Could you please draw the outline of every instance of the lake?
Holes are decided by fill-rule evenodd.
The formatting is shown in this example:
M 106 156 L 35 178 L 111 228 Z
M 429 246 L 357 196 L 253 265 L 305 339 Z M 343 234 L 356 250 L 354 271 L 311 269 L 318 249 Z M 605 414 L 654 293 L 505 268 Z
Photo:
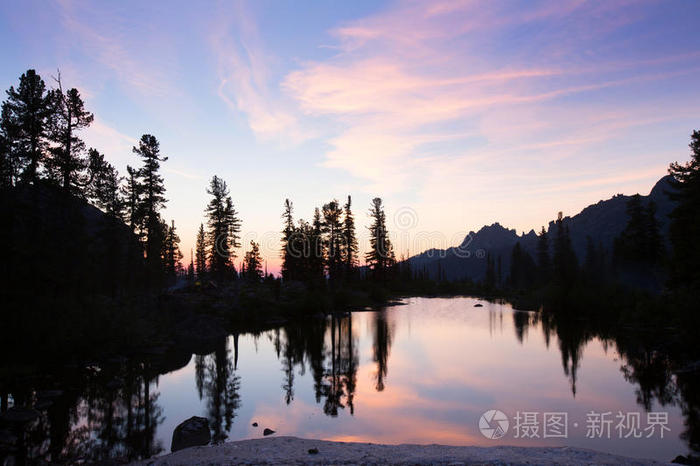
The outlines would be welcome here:
M 679 454 L 686 454 L 697 435 L 697 374 L 680 380 L 673 372 L 673 361 L 655 349 L 649 349 L 647 336 L 594 330 L 588 322 L 576 318 L 558 319 L 534 312 L 515 311 L 510 304 L 465 297 L 448 298 L 406 298 L 402 305 L 285 325 L 272 330 L 232 335 L 216 344 L 210 354 L 154 355 L 141 361 L 114 360 L 108 364 L 62 369 L 61 376 L 49 375 L 36 382 L 37 388 L 60 377 L 63 393 L 48 406 L 25 445 L 27 456 L 50 458 L 142 457 L 170 452 L 172 432 L 179 423 L 194 415 L 208 418 L 216 441 L 261 438 L 264 427 L 276 430 L 275 434 L 343 441 L 464 445 L 576 446 L 636 457 L 669 461 Z M 3 394 L 5 407 L 50 395 L 11 389 Z

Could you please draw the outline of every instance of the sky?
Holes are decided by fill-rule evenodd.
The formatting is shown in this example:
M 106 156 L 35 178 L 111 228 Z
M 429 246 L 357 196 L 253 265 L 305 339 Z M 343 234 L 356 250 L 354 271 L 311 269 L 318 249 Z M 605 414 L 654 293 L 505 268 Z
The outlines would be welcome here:
M 225 179 L 243 223 L 241 257 L 252 240 L 259 241 L 270 271 L 278 271 L 281 222 L 284 198 L 293 200 L 296 218 L 310 219 L 316 206 L 351 195 L 362 250 L 367 250 L 370 201 L 379 195 L 385 202 L 389 227 L 398 256 L 459 244 L 468 231 L 496 222 L 522 233 L 545 225 L 560 212 L 572 216 L 586 206 L 619 193 L 647 193 L 672 162 L 689 160 L 689 134 L 699 128 L 700 90 L 700 2 L 693 0 L 641 1 L 351 1 L 258 0 L 247 2 L 4 0 L 0 5 L 0 87 L 7 90 L 27 68 L 35 68 L 50 85 L 59 68 L 64 86 L 78 88 L 96 120 L 82 135 L 87 144 L 100 150 L 121 171 L 140 162 L 131 150 L 143 133 L 155 134 L 168 161 L 162 165 L 169 200 L 163 218 L 176 221 L 187 262 L 208 198 L 206 189 L 213 174 Z

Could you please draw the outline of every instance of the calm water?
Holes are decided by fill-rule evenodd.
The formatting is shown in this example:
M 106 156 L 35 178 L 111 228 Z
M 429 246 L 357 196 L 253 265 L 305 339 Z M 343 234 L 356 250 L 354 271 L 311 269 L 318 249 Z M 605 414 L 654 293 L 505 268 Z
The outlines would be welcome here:
M 688 451 L 688 439 L 694 436 L 693 414 L 699 411 L 686 400 L 698 385 L 678 383 L 667 360 L 634 339 L 598 337 L 582 321 L 553 322 L 536 313 L 514 311 L 510 305 L 490 303 L 472 298 L 409 298 L 404 305 L 282 327 L 261 333 L 233 335 L 220 342 L 212 354 L 155 358 L 161 362 L 128 363 L 115 361 L 111 367 L 93 367 L 46 413 L 41 430 L 29 444 L 30 456 L 117 456 L 137 457 L 169 452 L 172 433 L 177 424 L 194 415 L 207 417 L 217 440 L 260 438 L 266 426 L 278 434 L 334 440 L 461 445 L 571 445 L 637 457 L 669 460 Z M 501 439 L 487 439 L 478 428 L 481 415 L 492 408 L 506 414 L 510 426 Z M 567 438 L 542 438 L 544 412 L 567 413 Z M 639 413 L 641 438 L 619 438 L 617 413 Z M 514 426 L 517 413 L 535 412 L 538 438 L 515 438 L 520 430 Z M 610 438 L 590 438 L 589 423 L 604 412 L 611 412 Z M 668 413 L 663 439 L 658 426 L 648 439 L 647 411 Z M 625 421 L 623 437 L 634 420 Z M 21 402 L 15 393 L 8 402 Z M 549 429 L 549 434 L 561 434 L 561 430 Z

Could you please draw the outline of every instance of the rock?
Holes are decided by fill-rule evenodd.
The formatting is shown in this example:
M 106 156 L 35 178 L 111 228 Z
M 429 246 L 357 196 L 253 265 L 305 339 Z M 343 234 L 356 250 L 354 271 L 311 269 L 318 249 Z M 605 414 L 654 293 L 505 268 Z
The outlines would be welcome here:
M 32 422 L 39 418 L 40 414 L 37 410 L 29 408 L 11 408 L 5 413 L 0 416 L 0 421 L 3 421 L 7 423 L 24 425 Z
M 483 304 L 479 303 L 478 303 L 473 306 L 475 307 L 483 307 Z
M 311 454 L 318 454 L 319 452 L 320 451 L 316 448 L 312 448 L 308 450 L 308 453 Z
M 252 425 L 254 427 L 258 427 L 258 423 L 257 422 L 253 422 Z
M 263 432 L 263 433 L 264 436 L 268 436 L 274 434 L 275 432 L 275 431 L 268 428 L 265 428 Z
M 173 432 L 171 450 L 173 452 L 186 448 L 194 446 L 200 446 L 209 444 L 211 440 L 211 435 L 208 420 L 202 417 L 193 416 L 177 426 Z

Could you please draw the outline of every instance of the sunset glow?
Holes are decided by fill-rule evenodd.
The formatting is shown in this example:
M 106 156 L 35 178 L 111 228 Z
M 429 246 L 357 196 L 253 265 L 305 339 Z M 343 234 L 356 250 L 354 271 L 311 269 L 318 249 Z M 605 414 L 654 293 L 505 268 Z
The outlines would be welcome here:
M 136 160 L 130 150 L 145 131 L 156 135 L 168 160 L 163 166 L 169 202 L 163 217 L 178 224 L 186 262 L 207 202 L 206 185 L 214 173 L 226 180 L 243 223 L 243 245 L 258 239 L 271 271 L 278 271 L 282 204 L 288 196 L 294 203 L 297 217 L 310 218 L 316 205 L 352 194 L 357 215 L 361 252 L 366 249 L 368 221 L 364 214 L 374 196 L 383 196 L 398 255 L 424 248 L 414 240 L 420 232 L 442 232 L 436 247 L 455 246 L 468 231 L 496 221 L 522 232 L 540 228 L 562 211 L 567 215 L 619 192 L 646 194 L 672 161 L 687 159 L 687 136 L 697 122 L 700 36 L 697 32 L 698 2 L 623 1 L 619 2 L 388 1 L 332 2 L 301 5 L 297 2 L 172 2 L 166 11 L 149 2 L 90 2 L 64 0 L 52 2 L 4 2 L 0 7 L 0 41 L 17 45 L 1 48 L 0 81 L 4 90 L 16 82 L 20 73 L 31 66 L 48 79 L 59 68 L 64 80 L 80 90 L 96 120 L 83 136 L 122 171 Z M 413 218 L 401 228 L 394 223 L 394 214 L 410 207 Z

